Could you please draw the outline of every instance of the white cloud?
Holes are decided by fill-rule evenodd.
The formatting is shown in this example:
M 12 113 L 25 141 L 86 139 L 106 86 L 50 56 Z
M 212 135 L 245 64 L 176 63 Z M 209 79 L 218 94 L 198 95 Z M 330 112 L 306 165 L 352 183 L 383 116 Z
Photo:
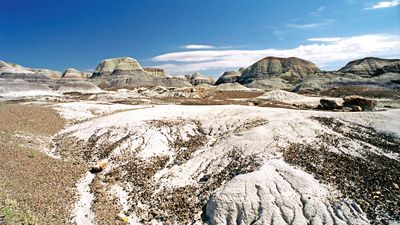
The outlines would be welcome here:
M 315 63 L 321 68 L 328 67 L 333 64 L 369 56 L 392 57 L 399 57 L 400 49 L 400 35 L 380 34 L 368 34 L 359 36 L 345 37 L 331 37 L 313 38 L 307 39 L 312 43 L 301 45 L 295 48 L 283 49 L 240 50 L 210 50 L 194 51 L 174 52 L 156 56 L 152 60 L 159 63 L 166 63 L 158 66 L 165 69 L 172 74 L 185 73 L 200 71 L 227 69 L 236 69 L 240 67 L 246 67 L 263 58 L 268 56 L 287 57 L 297 57 L 309 60 Z
M 393 7 L 400 5 L 400 0 L 393 0 L 391 1 L 383 1 L 379 2 L 371 7 L 365 8 L 365 10 L 376 9 L 386 8 Z
M 190 49 L 214 49 L 215 47 L 216 46 L 206 45 L 190 44 L 191 45 L 186 45 L 181 47 L 181 48 Z

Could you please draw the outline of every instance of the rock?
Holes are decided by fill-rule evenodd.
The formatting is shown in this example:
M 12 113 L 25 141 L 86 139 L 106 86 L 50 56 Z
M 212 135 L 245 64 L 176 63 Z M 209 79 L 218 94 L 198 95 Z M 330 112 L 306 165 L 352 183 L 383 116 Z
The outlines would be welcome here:
M 210 84 L 211 85 L 215 84 L 215 80 L 211 77 L 205 76 L 197 72 L 191 75 L 192 76 L 187 76 L 188 79 L 192 85 L 206 84 Z
M 62 75 L 62 79 L 75 80 L 84 80 L 88 78 L 89 74 L 84 72 L 79 71 L 76 69 L 72 68 L 68 68 Z
M 238 79 L 238 82 L 242 84 L 247 84 L 252 82 L 255 80 L 260 80 L 267 79 L 273 77 L 285 77 L 286 80 L 290 80 L 305 77 L 311 74 L 319 73 L 320 71 L 316 65 L 309 61 L 293 57 L 288 58 L 266 57 L 247 68 Z
M 106 170 L 107 164 L 103 162 L 101 162 L 97 164 L 90 169 L 90 173 L 94 174 L 102 172 L 105 168 Z
M 363 110 L 373 110 L 377 104 L 377 101 L 375 100 L 366 98 L 359 96 L 351 95 L 353 96 L 347 96 L 343 98 L 344 101 L 343 106 L 349 107 L 353 108 L 353 104 L 354 105 L 360 106 Z
M 357 105 L 352 105 L 352 111 L 354 111 L 358 112 L 363 111 L 362 107 L 361 107 Z
M 394 69 L 398 71 L 398 67 L 400 60 L 400 59 L 384 59 L 373 57 L 365 57 L 367 58 L 359 59 L 350 62 L 340 69 L 339 72 L 346 73 L 350 73 L 360 75 L 367 75 L 371 76 L 374 75 L 378 75 L 377 72 L 380 74 L 384 73 L 384 67 L 387 66 L 386 70 L 390 70 Z M 389 66 L 392 64 L 393 62 L 393 66 Z
M 116 219 L 121 222 L 128 224 L 129 220 L 129 219 L 125 214 L 119 213 L 118 215 L 117 213 Z
M 343 106 L 339 106 L 336 101 L 332 100 L 325 99 L 321 99 L 320 101 L 321 109 L 328 110 L 341 109 L 342 107 Z
M 215 84 L 217 85 L 225 83 L 232 83 L 236 82 L 239 77 L 240 77 L 241 73 L 240 71 L 225 71 L 222 76 L 218 78 L 218 79 Z

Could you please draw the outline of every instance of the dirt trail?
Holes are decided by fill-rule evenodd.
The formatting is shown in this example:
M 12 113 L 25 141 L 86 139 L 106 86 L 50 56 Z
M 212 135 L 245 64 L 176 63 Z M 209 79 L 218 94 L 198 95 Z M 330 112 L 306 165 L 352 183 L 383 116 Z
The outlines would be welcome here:
M 50 137 L 55 134 L 63 128 L 65 121 L 59 117 L 58 113 L 52 109 L 40 106 L 36 106 L 9 104 L 0 104 L 0 183 L 3 184 L 0 188 L 0 206 L 10 199 L 17 202 L 21 211 L 30 212 L 37 218 L 38 224 L 63 224 L 67 223 L 71 208 L 75 199 L 75 184 L 84 172 L 85 166 L 62 161 L 52 158 L 41 152 L 35 146 L 36 140 L 31 140 L 40 137 Z M 22 135 L 30 137 L 28 138 L 20 138 Z M 18 224 L 22 221 L 10 221 Z

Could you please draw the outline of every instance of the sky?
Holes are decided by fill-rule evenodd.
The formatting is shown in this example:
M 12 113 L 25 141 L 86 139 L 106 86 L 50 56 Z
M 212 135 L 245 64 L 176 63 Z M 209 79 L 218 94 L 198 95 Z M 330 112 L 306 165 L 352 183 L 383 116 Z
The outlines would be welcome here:
M 70 67 L 85 71 L 92 72 L 100 61 L 107 58 L 127 56 L 135 58 L 143 65 L 163 68 L 171 75 L 190 74 L 197 71 L 217 77 L 227 70 L 236 70 L 241 67 L 246 67 L 267 56 L 288 57 L 299 57 L 312 61 L 323 70 L 336 70 L 349 61 L 368 56 L 388 58 L 400 58 L 400 0 L 246 0 L 72 0 L 0 0 L 0 60 L 16 63 L 27 67 L 52 69 L 62 71 Z

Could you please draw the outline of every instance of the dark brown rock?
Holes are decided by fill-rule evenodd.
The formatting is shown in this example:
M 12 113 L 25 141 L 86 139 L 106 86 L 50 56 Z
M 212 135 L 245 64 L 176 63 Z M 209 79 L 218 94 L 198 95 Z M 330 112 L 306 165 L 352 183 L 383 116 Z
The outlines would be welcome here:
M 373 110 L 377 104 L 377 101 L 373 99 L 370 99 L 359 96 L 351 95 L 353 96 L 347 96 L 343 98 L 344 101 L 343 106 L 353 108 L 354 105 L 361 107 L 364 110 Z
M 336 101 L 332 100 L 325 99 L 321 99 L 320 102 L 321 107 L 320 108 L 325 110 L 329 110 L 340 109 L 343 107 L 339 105 L 338 105 Z

